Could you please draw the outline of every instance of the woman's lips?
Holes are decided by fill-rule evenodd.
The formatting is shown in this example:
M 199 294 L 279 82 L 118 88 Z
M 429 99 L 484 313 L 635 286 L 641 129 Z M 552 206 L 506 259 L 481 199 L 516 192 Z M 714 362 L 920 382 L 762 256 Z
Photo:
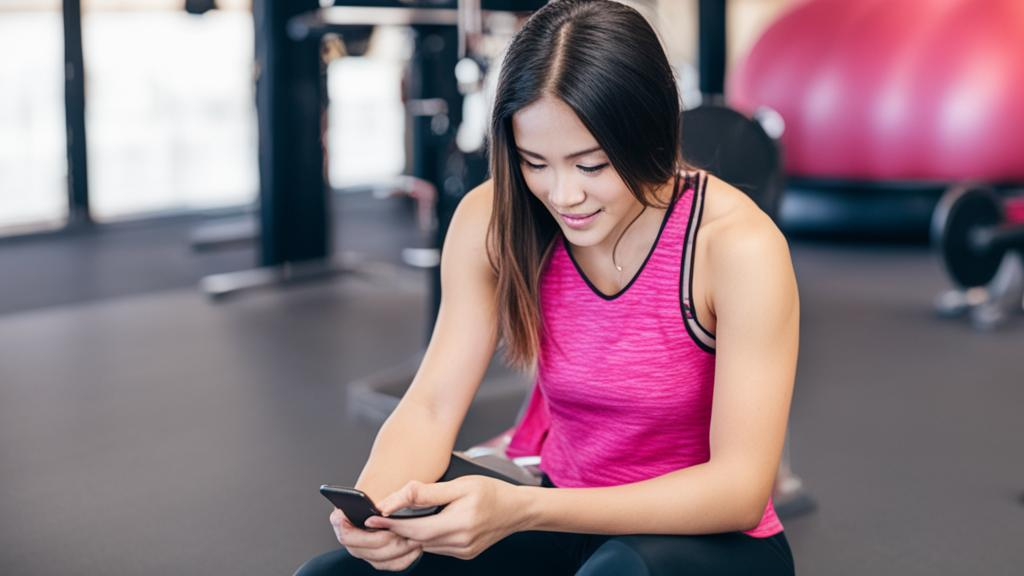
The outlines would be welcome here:
M 598 210 L 592 213 L 580 216 L 581 215 L 573 215 L 558 213 L 567 226 L 574 229 L 579 229 L 587 227 L 590 223 L 594 221 L 601 212 L 601 210 Z

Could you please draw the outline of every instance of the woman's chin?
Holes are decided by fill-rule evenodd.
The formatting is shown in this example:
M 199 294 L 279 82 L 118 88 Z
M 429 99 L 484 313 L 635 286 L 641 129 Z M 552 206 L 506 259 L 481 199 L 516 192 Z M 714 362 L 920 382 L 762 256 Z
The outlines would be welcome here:
M 588 247 L 595 246 L 601 243 L 605 235 L 603 230 L 592 228 L 581 230 L 571 228 L 565 225 L 559 225 L 562 232 L 565 237 L 572 245 L 580 247 Z

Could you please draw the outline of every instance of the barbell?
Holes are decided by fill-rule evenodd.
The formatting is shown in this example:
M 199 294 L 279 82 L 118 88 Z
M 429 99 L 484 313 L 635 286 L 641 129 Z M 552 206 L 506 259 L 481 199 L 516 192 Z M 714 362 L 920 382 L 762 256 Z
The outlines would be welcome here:
M 942 196 L 933 215 L 931 232 L 933 243 L 940 254 L 949 274 L 958 285 L 966 289 L 984 286 L 993 280 L 1007 252 L 1024 252 L 1024 202 L 1020 199 L 1003 200 L 992 188 L 983 185 L 967 184 L 952 188 Z

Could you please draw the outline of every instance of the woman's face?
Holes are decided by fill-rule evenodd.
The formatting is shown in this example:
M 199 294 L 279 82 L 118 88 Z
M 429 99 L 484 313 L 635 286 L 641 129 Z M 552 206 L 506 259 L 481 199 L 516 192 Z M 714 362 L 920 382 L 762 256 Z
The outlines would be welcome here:
M 597 246 L 610 249 L 621 231 L 640 210 L 641 206 L 612 166 L 595 139 L 569 106 L 559 99 L 546 96 L 515 113 L 512 120 L 514 138 L 521 160 L 521 170 L 528 188 L 549 210 L 567 239 L 576 246 L 585 247 Z

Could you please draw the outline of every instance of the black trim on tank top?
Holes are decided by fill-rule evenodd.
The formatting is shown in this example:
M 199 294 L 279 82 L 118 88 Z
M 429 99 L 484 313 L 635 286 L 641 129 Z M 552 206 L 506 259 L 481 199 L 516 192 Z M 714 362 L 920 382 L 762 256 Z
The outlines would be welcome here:
M 693 287 L 695 272 L 695 262 L 696 246 L 703 217 L 704 209 L 707 197 L 707 186 L 709 179 L 705 171 L 704 179 L 701 183 L 700 204 L 697 215 L 696 229 L 694 230 L 693 247 L 693 253 L 691 257 L 689 284 L 689 293 L 692 300 L 694 293 Z M 714 340 L 715 334 L 710 331 L 701 323 L 694 307 L 693 312 L 693 320 L 697 327 L 708 336 Z
M 691 209 L 684 239 L 680 269 L 680 279 L 679 300 L 682 323 L 694 343 L 701 349 L 710 354 L 715 354 L 716 350 L 702 341 L 700 337 L 694 332 L 687 318 L 686 294 L 693 298 L 693 285 L 695 256 L 698 231 L 702 220 L 704 203 L 709 178 L 705 170 L 698 173 L 692 201 Z M 711 340 L 715 340 L 715 335 L 705 328 L 697 318 L 696 307 L 691 303 L 693 324 Z M 691 244 L 690 239 L 691 231 L 693 235 L 692 244 L 693 254 L 688 254 Z M 686 274 L 688 256 L 690 260 L 689 275 Z M 685 281 L 687 289 L 683 290 Z
M 571 251 L 570 244 L 564 234 L 562 234 L 563 245 L 576 271 L 593 293 L 607 301 L 615 300 L 627 291 L 639 278 L 656 249 L 663 232 L 667 225 L 678 199 L 681 197 L 679 172 L 675 174 L 674 188 L 672 198 L 664 216 L 657 235 L 648 253 L 637 272 L 627 284 L 618 292 L 612 295 L 608 295 L 602 292 L 593 284 L 579 265 Z

